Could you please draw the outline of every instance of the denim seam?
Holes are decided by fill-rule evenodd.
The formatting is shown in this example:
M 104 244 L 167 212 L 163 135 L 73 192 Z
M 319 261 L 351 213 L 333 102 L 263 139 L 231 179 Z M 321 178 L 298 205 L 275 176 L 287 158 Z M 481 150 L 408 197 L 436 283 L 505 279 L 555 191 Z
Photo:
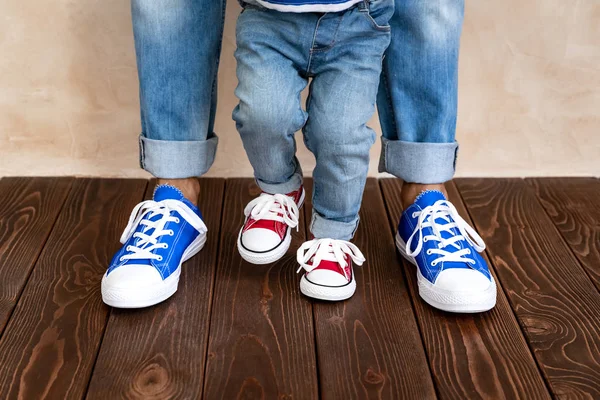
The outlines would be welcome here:
M 142 139 L 142 135 L 140 135 L 139 139 L 138 137 L 139 147 L 140 167 L 145 170 L 146 169 L 145 162 L 145 152 L 144 143 Z
M 226 15 L 226 0 L 223 6 L 223 0 L 221 0 L 222 5 L 221 8 L 221 27 L 219 37 L 220 37 L 219 44 L 217 50 L 217 56 L 215 62 L 215 71 L 213 75 L 213 80 L 211 92 L 211 101 L 216 98 L 217 94 L 218 74 L 220 63 L 220 56 L 222 51 L 224 30 Z M 212 132 L 207 132 L 207 138 L 211 138 L 215 135 L 214 130 L 214 126 L 216 114 L 210 117 L 213 119 L 212 124 L 213 122 Z M 214 163 L 214 156 L 213 161 Z
M 322 19 L 323 19 L 324 15 L 318 19 L 314 32 L 313 37 L 313 39 L 311 44 L 311 48 L 309 50 L 309 57 L 307 65 L 306 70 L 307 75 L 310 76 L 310 70 L 312 62 L 313 49 L 316 42 L 317 35 L 320 24 Z
M 306 101 L 306 109 L 307 115 L 310 115 L 310 111 L 312 99 L 312 83 L 309 87 L 309 89 Z M 302 130 L 303 138 L 306 147 L 312 152 L 310 144 L 309 135 L 305 134 L 308 130 L 305 122 L 305 124 Z M 307 120 L 308 122 L 308 117 Z
M 383 88 L 384 86 L 385 95 L 387 99 L 387 105 L 388 111 L 392 121 L 392 126 L 394 130 L 394 134 L 397 139 L 398 135 L 398 129 L 395 112 L 392 103 L 392 98 L 389 89 L 388 69 L 382 58 L 382 79 L 384 82 Z M 388 141 L 382 141 L 383 145 L 380 156 L 383 160 L 383 166 L 385 171 L 389 171 L 388 162 Z
M 313 49 L 310 50 L 314 53 L 320 53 L 325 52 L 329 50 L 334 47 L 337 42 L 337 38 L 339 31 L 339 29 L 341 25 L 346 14 L 344 13 L 339 19 L 338 24 L 336 27 L 335 33 L 334 33 L 332 42 L 327 46 L 325 47 Z M 316 39 L 316 34 L 315 37 Z M 313 45 L 314 47 L 314 42 Z
M 370 22 L 372 26 L 376 31 L 381 32 L 387 33 L 391 32 L 391 27 L 390 25 L 384 26 L 379 25 L 375 20 L 370 13 L 370 8 L 368 9 L 363 9 L 359 10 Z

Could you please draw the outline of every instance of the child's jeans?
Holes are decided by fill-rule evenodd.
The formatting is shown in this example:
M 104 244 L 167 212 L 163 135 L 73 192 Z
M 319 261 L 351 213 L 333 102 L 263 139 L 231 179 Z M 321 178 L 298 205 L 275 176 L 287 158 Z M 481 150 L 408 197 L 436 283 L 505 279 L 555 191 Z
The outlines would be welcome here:
M 373 0 L 363 2 L 345 11 L 337 13 L 285 13 L 248 6 L 238 19 L 236 60 L 239 84 L 235 92 L 240 101 L 233 114 L 258 184 L 263 191 L 270 193 L 287 193 L 298 189 L 302 183 L 302 172 L 295 156 L 296 148 L 294 133 L 302 128 L 306 146 L 315 156 L 312 233 L 317 238 L 330 238 L 344 240 L 352 238 L 359 220 L 358 215 L 369 166 L 369 151 L 375 140 L 375 133 L 365 125 L 374 113 L 384 53 L 390 42 L 390 29 L 388 22 L 393 13 L 393 0 Z M 307 84 L 311 77 L 309 98 L 304 112 L 299 95 Z

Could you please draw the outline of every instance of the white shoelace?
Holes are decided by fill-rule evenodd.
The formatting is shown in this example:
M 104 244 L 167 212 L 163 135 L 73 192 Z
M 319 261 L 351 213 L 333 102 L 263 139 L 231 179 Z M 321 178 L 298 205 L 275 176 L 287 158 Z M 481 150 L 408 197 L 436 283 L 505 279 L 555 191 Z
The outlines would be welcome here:
M 349 256 L 356 265 L 360 266 L 365 262 L 365 258 L 357 246 L 347 241 L 328 239 L 314 239 L 301 245 L 297 252 L 297 260 L 301 267 L 296 271 L 299 272 L 303 269 L 310 273 L 313 270 L 324 260 L 336 262 L 340 264 L 347 279 L 351 279 L 346 274 L 345 270 L 347 266 L 346 256 Z M 312 260 L 312 264 L 307 264 Z
M 168 199 L 158 202 L 150 200 L 138 204 L 132 211 L 128 224 L 121 237 L 121 243 L 125 243 L 132 236 L 140 239 L 133 245 L 129 245 L 125 250 L 131 253 L 121 257 L 120 261 L 138 259 L 151 259 L 162 261 L 162 256 L 152 253 L 153 250 L 160 248 L 168 248 L 168 243 L 158 243 L 158 239 L 162 236 L 167 235 L 171 236 L 175 234 L 172 229 L 165 230 L 165 225 L 169 222 L 179 223 L 179 218 L 170 215 L 171 211 L 176 211 L 193 227 L 201 234 L 207 233 L 208 229 L 200 217 L 181 201 Z M 135 232 L 139 223 L 145 227 L 142 232 Z M 158 215 L 162 216 L 155 221 L 148 220 Z M 147 234 L 151 229 L 155 229 L 151 234 Z
M 476 263 L 474 259 L 465 256 L 471 254 L 471 249 L 462 249 L 458 242 L 465 240 L 475 248 L 478 252 L 482 252 L 485 248 L 485 244 L 483 240 L 477 233 L 458 213 L 454 206 L 449 202 L 445 200 L 438 200 L 432 205 L 427 207 L 421 211 L 412 213 L 413 218 L 418 218 L 417 225 L 414 231 L 406 243 L 406 249 L 409 256 L 414 257 L 420 253 L 423 247 L 423 243 L 429 240 L 439 242 L 436 249 L 431 249 L 427 250 L 427 255 L 437 254 L 441 256 L 431 262 L 432 267 L 443 261 L 454 262 L 464 262 L 472 264 Z M 423 236 L 423 228 L 431 227 L 434 234 Z M 418 233 L 418 240 L 417 245 L 414 251 L 410 251 L 412 242 Z M 452 236 L 446 239 L 442 238 L 442 232 L 449 232 Z M 457 251 L 451 252 L 443 249 L 449 246 L 453 246 Z M 436 222 L 439 217 L 448 223 L 442 225 Z M 455 235 L 451 228 L 457 228 L 461 234 Z
M 281 222 L 286 224 L 292 228 L 297 228 L 299 220 L 299 209 L 293 198 L 283 194 L 278 194 L 272 195 L 263 192 L 260 196 L 250 202 L 245 208 L 244 213 L 246 217 L 250 217 L 255 220 L 271 220 Z

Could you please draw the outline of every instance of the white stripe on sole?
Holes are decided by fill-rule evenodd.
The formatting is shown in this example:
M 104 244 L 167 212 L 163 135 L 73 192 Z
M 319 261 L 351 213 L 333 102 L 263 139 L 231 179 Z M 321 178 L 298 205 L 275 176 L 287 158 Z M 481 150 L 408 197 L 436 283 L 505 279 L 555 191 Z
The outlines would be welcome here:
M 315 299 L 331 301 L 340 301 L 348 299 L 355 293 L 356 287 L 356 282 L 353 274 L 351 282 L 345 286 L 337 287 L 333 287 L 317 285 L 311 282 L 303 275 L 300 284 L 300 289 L 303 294 L 307 296 Z
M 414 257 L 411 257 L 406 254 L 406 245 L 398 233 L 396 233 L 396 246 L 403 257 L 417 267 L 417 280 L 420 297 L 426 302 L 433 307 L 447 312 L 464 313 L 476 313 L 488 311 L 494 307 L 496 303 L 496 285 L 492 276 L 491 286 L 484 291 L 480 292 L 458 291 L 450 291 L 441 289 L 437 287 L 422 275 Z
M 118 308 L 142 308 L 155 305 L 169 298 L 177 291 L 179 279 L 181 272 L 181 265 L 200 251 L 205 245 L 207 238 L 207 234 L 203 234 L 198 236 L 188 247 L 182 256 L 182 260 L 178 267 L 171 275 L 161 282 L 147 287 L 134 289 L 110 288 L 105 282 L 106 274 L 103 278 L 103 282 L 101 290 L 103 302 L 110 306 Z

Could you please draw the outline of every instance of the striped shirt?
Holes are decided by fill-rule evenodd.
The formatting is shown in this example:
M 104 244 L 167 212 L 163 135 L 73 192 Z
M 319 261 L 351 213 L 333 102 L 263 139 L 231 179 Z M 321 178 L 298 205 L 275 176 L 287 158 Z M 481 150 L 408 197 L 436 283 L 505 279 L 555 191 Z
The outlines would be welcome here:
M 247 4 L 258 5 L 267 8 L 283 12 L 295 12 L 299 13 L 306 12 L 337 12 L 345 10 L 364 0 L 244 0 Z

